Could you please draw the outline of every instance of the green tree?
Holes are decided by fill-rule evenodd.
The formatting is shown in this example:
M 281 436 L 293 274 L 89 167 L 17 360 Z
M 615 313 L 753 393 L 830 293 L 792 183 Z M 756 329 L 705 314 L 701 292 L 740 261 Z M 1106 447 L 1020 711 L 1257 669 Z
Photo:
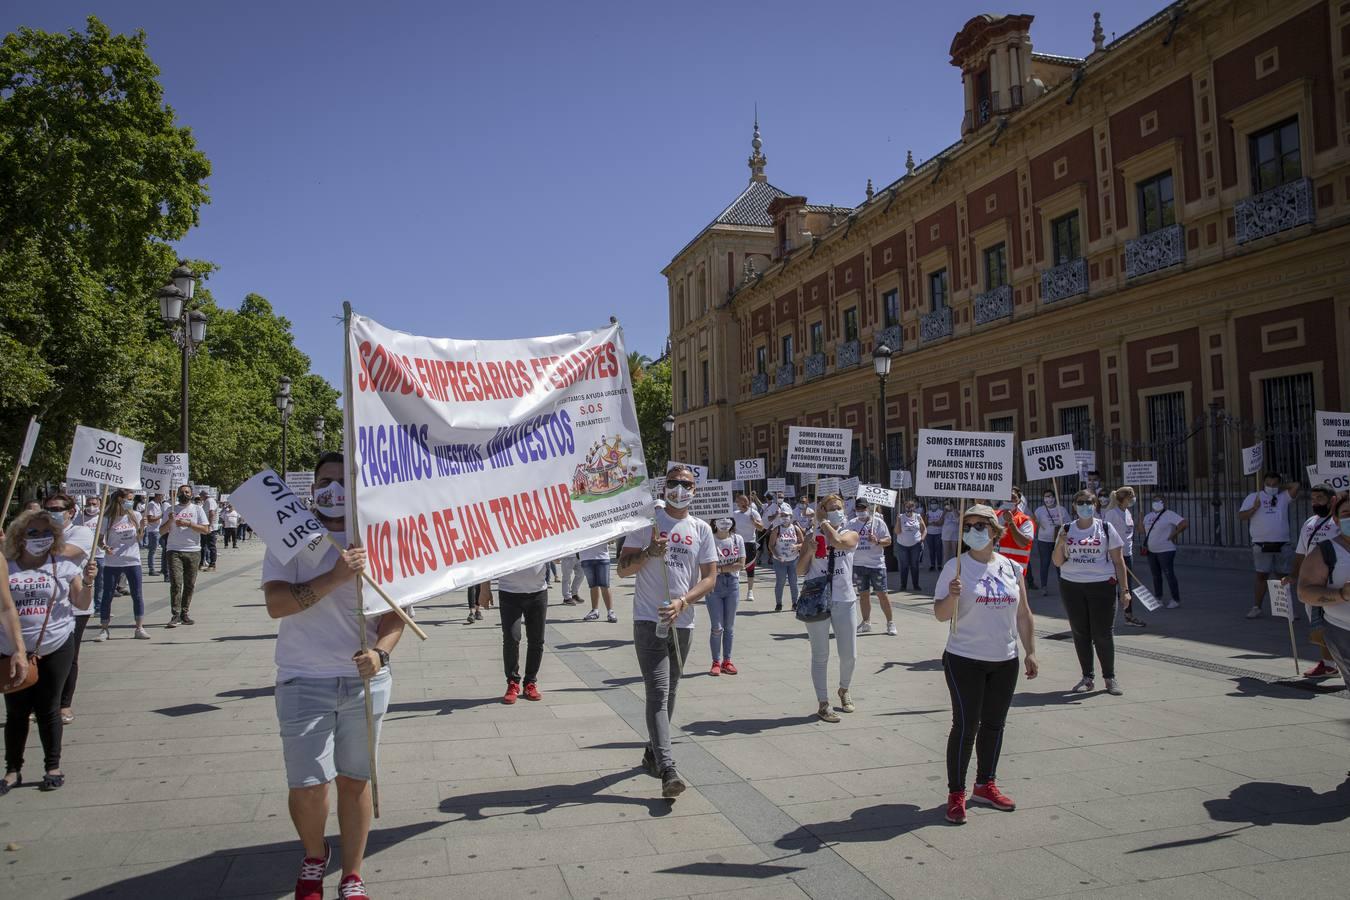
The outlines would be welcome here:
M 653 478 L 664 472 L 670 451 L 669 437 L 664 429 L 664 423 L 672 408 L 671 391 L 672 378 L 670 360 L 663 360 L 649 366 L 645 371 L 645 376 L 633 385 L 634 399 L 648 473 Z
M 630 351 L 628 354 L 628 364 L 630 372 L 630 378 L 631 384 L 635 385 L 646 377 L 646 369 L 651 365 L 652 361 L 650 358 L 638 351 Z

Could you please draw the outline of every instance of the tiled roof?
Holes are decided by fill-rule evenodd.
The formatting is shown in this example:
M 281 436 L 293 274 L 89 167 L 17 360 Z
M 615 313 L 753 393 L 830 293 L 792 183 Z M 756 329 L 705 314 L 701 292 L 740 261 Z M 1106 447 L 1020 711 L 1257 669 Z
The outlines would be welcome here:
M 711 224 L 772 227 L 774 223 L 767 211 L 770 201 L 790 195 L 766 182 L 751 181 L 744 191 L 715 218 Z

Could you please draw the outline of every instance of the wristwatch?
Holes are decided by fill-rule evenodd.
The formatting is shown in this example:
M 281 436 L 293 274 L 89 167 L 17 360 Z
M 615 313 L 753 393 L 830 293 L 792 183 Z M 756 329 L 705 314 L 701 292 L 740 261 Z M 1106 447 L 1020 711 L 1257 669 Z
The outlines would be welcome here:
M 390 660 L 390 654 L 386 651 L 378 647 L 374 649 L 381 661 L 381 668 L 388 667 Z

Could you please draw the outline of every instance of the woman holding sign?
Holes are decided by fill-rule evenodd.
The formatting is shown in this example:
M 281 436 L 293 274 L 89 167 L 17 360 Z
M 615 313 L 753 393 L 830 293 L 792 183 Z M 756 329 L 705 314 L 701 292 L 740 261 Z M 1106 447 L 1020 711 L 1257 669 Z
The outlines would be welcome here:
M 1070 624 L 1083 678 L 1071 689 L 1073 693 L 1091 692 L 1095 688 L 1093 659 L 1094 649 L 1101 664 L 1107 692 L 1115 697 L 1123 694 L 1115 673 L 1113 625 L 1116 603 L 1127 609 L 1131 600 L 1123 554 L 1123 541 L 1114 526 L 1096 517 L 1096 496 L 1089 490 L 1080 490 L 1074 497 L 1074 513 L 1077 518 L 1062 528 L 1057 538 L 1053 558 L 1060 571 L 1060 593 Z
M 951 632 L 942 659 L 953 710 L 953 722 L 947 743 L 948 799 L 946 818 L 955 825 L 966 823 L 966 776 L 973 749 L 977 758 L 977 773 L 971 801 L 985 803 L 1004 811 L 1014 811 L 1015 803 L 998 789 L 995 779 L 1006 719 L 1018 677 L 1017 639 L 1019 635 L 1026 653 L 1025 671 L 1029 680 L 1038 675 L 1033 614 L 1028 603 L 1022 566 L 994 550 L 1004 531 L 997 515 L 990 506 L 976 505 L 967 509 L 963 521 L 963 540 L 970 551 L 947 561 L 937 581 L 934 614 L 939 621 L 958 620 Z
M 131 589 L 135 627 L 134 638 L 148 640 L 150 636 L 143 627 L 144 609 L 140 546 L 144 523 L 140 515 L 134 511 L 131 491 L 120 487 L 109 494 L 107 510 L 102 520 L 99 537 L 101 547 L 105 553 L 103 590 L 98 600 L 100 631 L 94 641 L 103 642 L 110 638 L 111 609 L 115 585 L 123 573 L 126 577 Z

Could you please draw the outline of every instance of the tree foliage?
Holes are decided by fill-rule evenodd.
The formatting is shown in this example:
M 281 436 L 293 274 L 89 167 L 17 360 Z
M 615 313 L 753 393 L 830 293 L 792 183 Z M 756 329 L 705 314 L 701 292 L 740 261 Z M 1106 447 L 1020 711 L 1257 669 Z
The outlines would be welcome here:
M 670 439 L 664 429 L 664 423 L 672 408 L 671 393 L 672 379 L 670 361 L 666 359 L 646 367 L 644 377 L 633 385 L 635 404 L 648 472 L 654 477 L 659 473 L 664 473 L 670 450 Z

